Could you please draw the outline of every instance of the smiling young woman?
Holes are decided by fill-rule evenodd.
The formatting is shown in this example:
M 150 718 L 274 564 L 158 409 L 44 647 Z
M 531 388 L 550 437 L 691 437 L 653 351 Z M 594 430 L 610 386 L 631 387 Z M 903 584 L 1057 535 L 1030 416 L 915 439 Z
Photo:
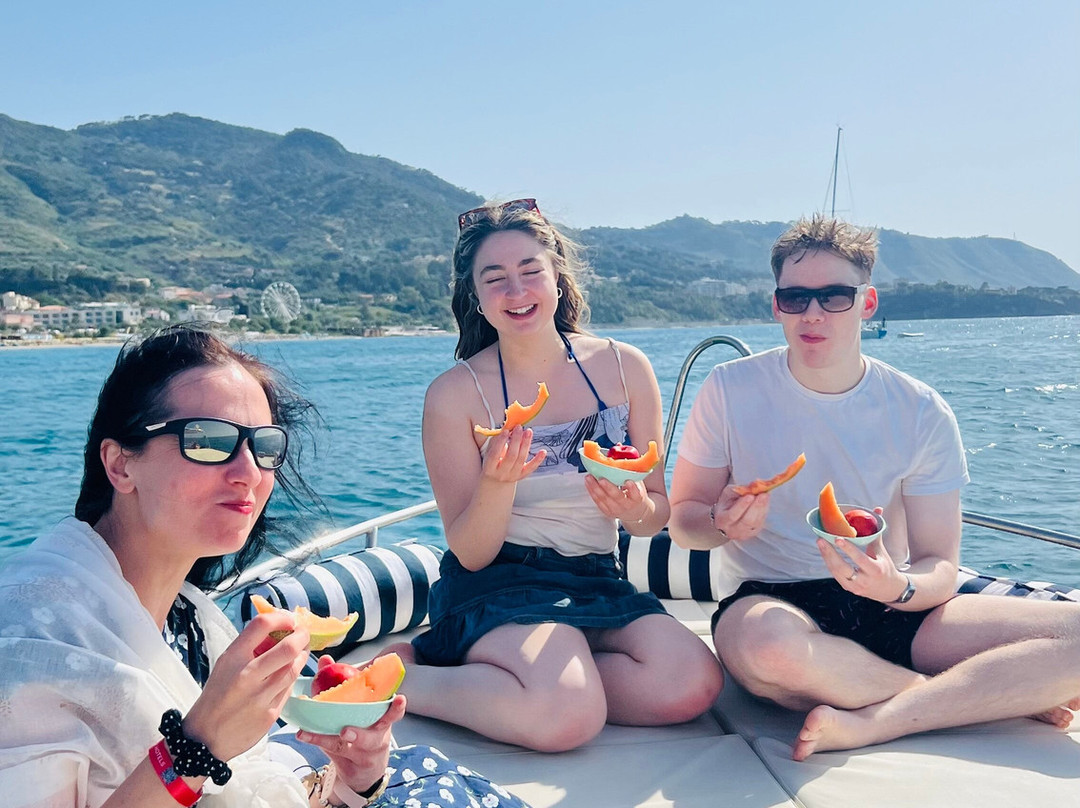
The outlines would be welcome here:
M 700 640 L 665 613 L 655 596 L 639 593 L 622 577 L 614 555 L 618 522 L 643 535 L 661 529 L 669 516 L 662 463 L 644 480 L 617 486 L 586 474 L 577 451 L 587 439 L 609 448 L 618 443 L 662 442 L 660 394 L 649 360 L 633 346 L 591 336 L 580 327 L 587 309 L 576 279 L 582 268 L 577 247 L 545 219 L 533 199 L 466 211 L 453 258 L 453 308 L 459 327 L 458 364 L 431 383 L 425 400 L 423 438 L 427 466 L 449 544 L 430 601 L 431 629 L 400 652 L 417 657 L 403 685 L 413 711 L 466 726 L 496 739 L 546 751 L 574 748 L 595 736 L 606 722 L 648 725 L 687 721 L 709 708 L 723 683 L 717 660 Z M 551 395 L 528 428 L 499 429 L 502 413 L 512 400 L 531 401 L 542 381 Z M 492 438 L 476 433 L 477 426 L 496 431 Z

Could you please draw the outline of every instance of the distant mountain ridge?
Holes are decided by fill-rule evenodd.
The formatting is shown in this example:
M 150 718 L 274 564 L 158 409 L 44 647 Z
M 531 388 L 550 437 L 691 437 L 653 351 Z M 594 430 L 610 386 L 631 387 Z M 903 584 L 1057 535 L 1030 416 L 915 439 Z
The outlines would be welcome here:
M 988 237 L 962 238 L 928 238 L 886 229 L 879 229 L 879 259 L 873 271 L 875 283 L 887 285 L 900 281 L 929 284 L 941 282 L 979 287 L 985 282 L 992 288 L 1050 287 L 1065 286 L 1080 290 L 1080 274 L 1049 253 L 1014 240 Z M 585 241 L 598 246 L 631 245 L 663 252 L 674 252 L 714 265 L 720 278 L 732 280 L 768 275 L 771 245 L 787 227 L 788 223 L 736 221 L 716 224 L 704 219 L 685 215 L 641 229 L 593 228 L 581 232 Z
M 446 321 L 450 254 L 456 234 L 456 215 L 484 200 L 425 171 L 382 158 L 351 153 L 330 136 L 302 129 L 280 135 L 180 114 L 86 124 L 68 132 L 0 116 L 0 289 L 67 298 L 126 294 L 134 278 L 149 278 L 157 286 L 170 284 L 258 289 L 275 280 L 291 280 L 304 295 L 331 303 L 350 303 L 365 295 L 385 295 L 404 313 Z M 643 314 L 676 319 L 716 315 L 714 310 L 686 311 L 686 285 L 705 278 L 736 281 L 767 278 L 769 247 L 786 225 L 776 222 L 712 222 L 684 216 L 641 229 L 598 227 L 577 231 L 598 277 L 596 311 L 617 300 L 648 297 Z M 1016 241 L 988 238 L 931 239 L 883 229 L 875 281 L 1001 287 L 1080 287 L 1080 275 L 1049 254 Z

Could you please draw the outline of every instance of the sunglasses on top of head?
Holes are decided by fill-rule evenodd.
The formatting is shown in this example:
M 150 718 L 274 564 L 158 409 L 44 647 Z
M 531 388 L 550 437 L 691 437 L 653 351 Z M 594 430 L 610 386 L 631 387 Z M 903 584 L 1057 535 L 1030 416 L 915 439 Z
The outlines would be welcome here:
M 187 460 L 197 464 L 216 465 L 229 463 L 241 449 L 245 441 L 250 445 L 256 464 L 262 469 L 273 470 L 280 468 L 284 464 L 288 441 L 287 434 L 283 428 L 274 425 L 246 427 L 223 419 L 202 417 L 177 419 L 143 427 L 144 433 L 132 437 L 139 440 L 172 433 L 177 436 L 181 455 Z
M 483 206 L 466 211 L 458 216 L 459 232 L 489 217 L 493 209 L 508 212 L 519 210 L 526 210 L 535 212 L 543 218 L 534 198 L 523 198 L 509 201 L 500 205 L 492 206 Z
M 777 308 L 783 313 L 792 314 L 801 314 L 807 310 L 811 301 L 816 299 L 823 310 L 832 313 L 844 312 L 852 309 L 857 294 L 866 290 L 870 284 L 864 283 L 857 286 L 841 285 L 831 285 L 820 288 L 792 287 L 774 289 L 774 296 Z

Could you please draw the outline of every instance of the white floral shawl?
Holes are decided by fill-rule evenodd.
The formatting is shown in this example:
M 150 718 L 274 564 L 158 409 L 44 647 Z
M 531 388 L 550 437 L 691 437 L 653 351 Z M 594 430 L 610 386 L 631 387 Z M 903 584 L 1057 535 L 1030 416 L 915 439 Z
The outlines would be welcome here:
M 162 713 L 173 706 L 186 713 L 201 691 L 124 578 L 112 550 L 87 524 L 69 517 L 19 555 L 9 557 L 0 571 L 0 801 L 7 808 L 98 808 L 160 739 L 157 727 Z M 207 782 L 201 808 L 306 808 L 309 802 L 296 774 L 267 758 L 265 741 L 230 762 L 234 775 L 224 789 Z M 237 634 L 225 615 L 199 590 L 185 583 L 183 593 L 198 609 L 211 666 Z

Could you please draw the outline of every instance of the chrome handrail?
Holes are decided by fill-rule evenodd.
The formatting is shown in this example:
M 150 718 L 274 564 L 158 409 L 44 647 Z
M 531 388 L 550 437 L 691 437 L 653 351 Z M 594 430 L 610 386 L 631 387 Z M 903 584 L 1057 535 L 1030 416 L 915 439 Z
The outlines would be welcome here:
M 722 344 L 735 348 L 743 356 L 749 356 L 752 352 L 746 344 L 737 338 L 724 335 L 718 335 L 707 338 L 694 347 L 684 361 L 678 377 L 664 432 L 665 462 L 666 466 L 683 397 L 689 371 L 699 355 L 712 346 Z
M 962 511 L 962 518 L 964 523 L 1008 533 L 1020 535 L 1073 548 L 1080 549 L 1080 537 L 1067 533 L 991 516 L 969 511 Z
M 393 525 L 437 510 L 437 503 L 433 499 L 428 501 L 373 518 L 339 530 L 328 533 L 290 551 L 249 568 L 236 578 L 222 583 L 211 595 L 214 599 L 224 597 L 257 581 L 266 580 L 284 567 L 352 539 L 363 536 L 366 548 L 377 545 L 379 529 Z

